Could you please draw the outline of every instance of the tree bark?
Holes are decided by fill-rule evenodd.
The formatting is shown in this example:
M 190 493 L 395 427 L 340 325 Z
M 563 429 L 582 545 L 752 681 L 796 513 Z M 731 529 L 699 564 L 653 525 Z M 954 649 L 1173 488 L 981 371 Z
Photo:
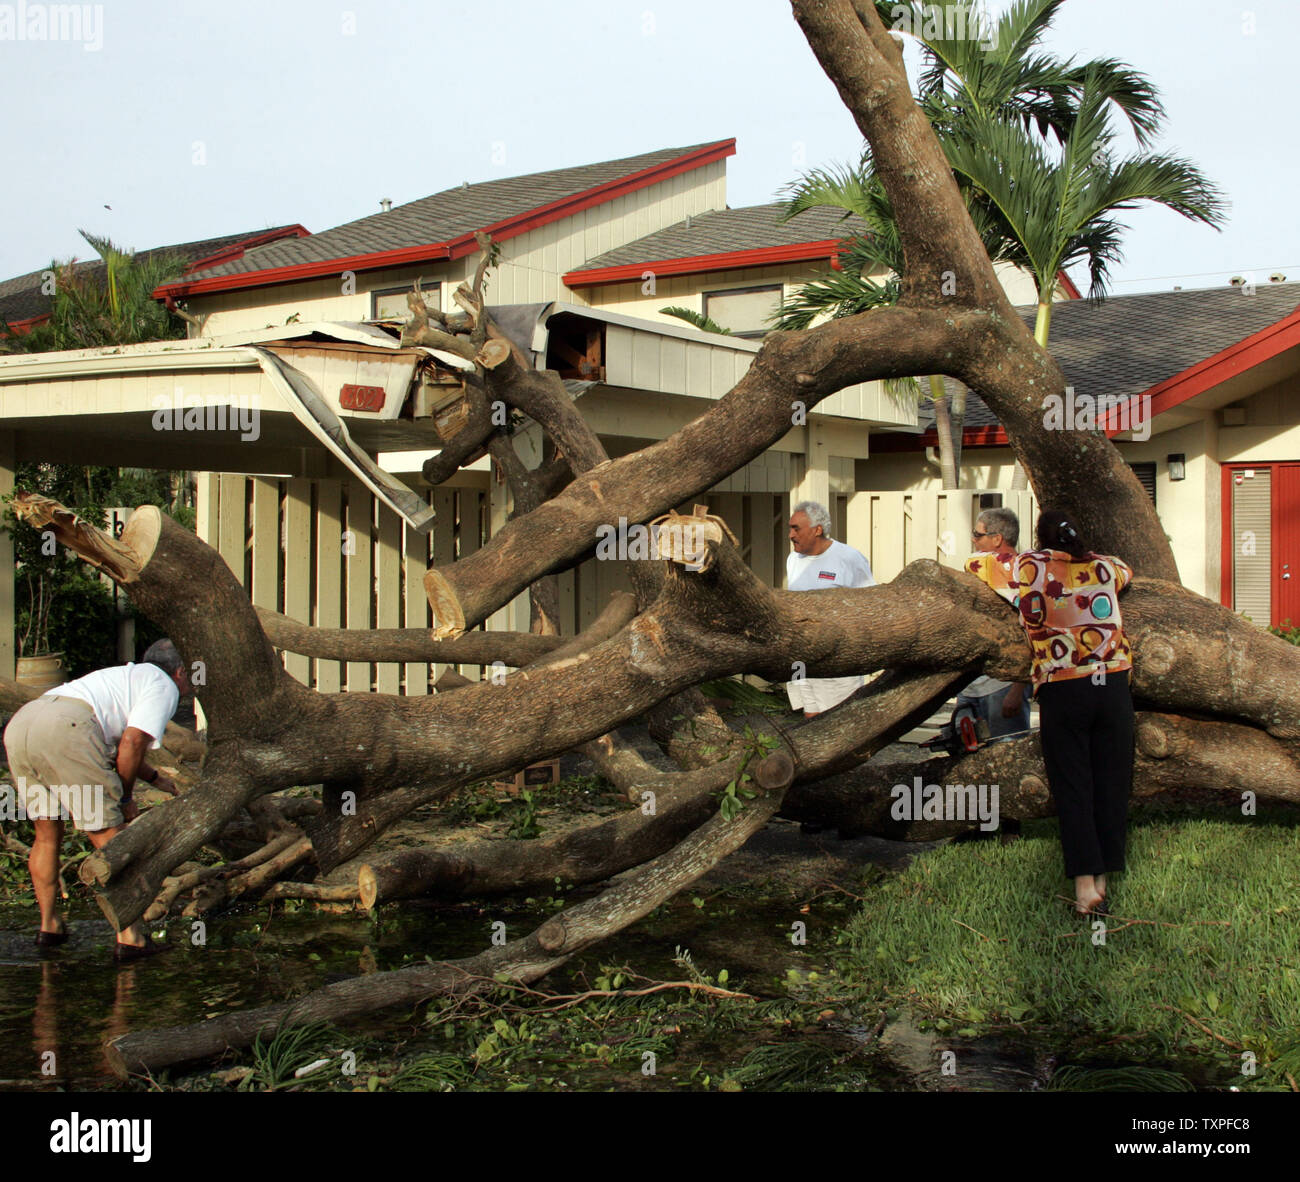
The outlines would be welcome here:
M 250 1044 L 257 1035 L 269 1036 L 282 1023 L 339 1020 L 391 1006 L 416 1004 L 437 994 L 465 995 L 487 991 L 499 976 L 525 985 L 537 980 L 585 948 L 630 925 L 699 878 L 761 828 L 778 807 L 795 768 L 788 755 L 778 751 L 766 759 L 754 779 L 761 793 L 731 822 L 715 816 L 668 853 L 644 866 L 637 874 L 595 898 L 553 916 L 529 935 L 467 959 L 370 974 L 325 987 L 292 1001 L 213 1019 L 197 1025 L 129 1034 L 111 1041 L 106 1050 L 111 1065 L 120 1078 L 210 1057 Z
M 1005 427 L 1013 450 L 1031 478 L 1041 504 L 1066 510 L 1079 524 L 1092 549 L 1122 556 L 1142 575 L 1178 580 L 1172 551 L 1149 500 L 1130 468 L 1104 434 L 1045 429 L 1044 397 L 1064 396 L 1064 376 L 1010 305 L 966 211 L 955 180 L 929 122 L 911 96 L 899 45 L 888 35 L 872 4 L 850 0 L 792 0 L 793 12 L 817 58 L 872 147 L 874 164 L 896 213 L 906 263 L 900 306 L 916 310 L 943 308 L 956 319 L 972 308 L 984 313 L 979 329 L 944 353 L 942 365 L 914 369 L 914 373 L 941 372 L 976 390 Z M 865 325 L 881 313 L 871 312 L 838 322 Z

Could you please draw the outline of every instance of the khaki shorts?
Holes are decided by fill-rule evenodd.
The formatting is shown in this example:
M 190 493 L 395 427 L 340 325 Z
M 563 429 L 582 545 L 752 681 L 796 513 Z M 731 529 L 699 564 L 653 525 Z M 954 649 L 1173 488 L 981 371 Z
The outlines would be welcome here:
M 811 678 L 787 683 L 787 692 L 792 708 L 811 713 L 821 713 L 829 710 L 843 701 L 864 684 L 865 678 L 860 675 L 838 678 Z
M 124 788 L 115 768 L 115 752 L 107 743 L 90 705 L 78 699 L 44 696 L 24 704 L 13 717 L 3 735 L 20 818 L 57 820 L 71 818 L 79 830 L 92 832 L 124 824 L 121 804 Z

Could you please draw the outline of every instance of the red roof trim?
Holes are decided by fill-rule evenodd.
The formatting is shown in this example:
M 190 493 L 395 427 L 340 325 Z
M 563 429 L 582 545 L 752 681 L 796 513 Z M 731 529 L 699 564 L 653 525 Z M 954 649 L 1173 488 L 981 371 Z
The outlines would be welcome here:
M 354 271 L 397 266 L 434 259 L 445 260 L 451 257 L 446 243 L 435 243 L 378 253 L 365 254 L 259 270 L 241 274 L 203 278 L 160 286 L 152 293 L 155 299 L 182 298 L 211 292 L 268 286 Z
M 844 239 L 828 239 L 816 241 L 670 259 L 657 260 L 570 272 L 563 275 L 563 282 L 569 287 L 601 285 L 642 279 L 645 270 L 651 270 L 658 276 L 677 275 L 700 272 L 736 269 L 798 261 L 834 259 Z
M 1137 411 L 1136 399 L 1151 398 L 1150 417 L 1158 415 L 1285 351 L 1300 344 L 1300 307 L 1283 319 L 1191 366 L 1130 399 L 1129 404 L 1130 413 Z M 1111 417 L 1118 418 L 1119 410 L 1111 412 Z
M 1126 415 L 1131 425 L 1141 416 L 1144 422 L 1300 344 L 1300 307 L 1283 319 L 1129 398 L 1127 403 L 1111 409 L 1099 422 L 1110 437 L 1119 434 Z M 1003 427 L 987 426 L 963 429 L 963 446 L 1006 446 L 1009 442 Z M 937 445 L 937 431 L 932 427 L 920 435 L 898 435 L 904 446 L 893 445 L 889 450 L 914 450 Z M 1143 415 L 1140 399 L 1150 399 L 1149 411 Z
M 39 324 L 49 321 L 51 317 L 49 313 L 43 313 L 35 316 L 13 321 L 6 322 L 9 330 L 16 335 L 23 335 Z
M 248 250 L 261 245 L 291 237 L 299 238 L 310 236 L 310 232 L 299 223 L 290 226 L 269 230 L 232 243 L 211 255 L 196 260 L 185 267 L 185 274 L 215 266 L 238 259 Z
M 333 275 L 345 270 L 357 271 L 383 269 L 417 262 L 454 259 L 473 253 L 477 248 L 472 231 L 445 241 L 271 268 L 240 274 L 202 278 L 161 286 L 153 293 L 155 298 L 184 297 L 211 292 L 261 287 Z M 591 188 L 480 228 L 502 241 L 691 170 L 736 154 L 736 141 L 733 137 Z
M 1082 294 L 1066 272 L 1063 269 L 1058 271 L 1057 278 L 1059 284 L 1070 300 L 1077 300 L 1082 298 Z

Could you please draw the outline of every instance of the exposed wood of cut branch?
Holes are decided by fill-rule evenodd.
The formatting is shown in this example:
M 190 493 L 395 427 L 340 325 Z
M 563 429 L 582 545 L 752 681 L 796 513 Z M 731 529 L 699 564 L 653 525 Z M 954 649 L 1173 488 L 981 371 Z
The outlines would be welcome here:
M 293 899 L 319 902 L 351 902 L 359 900 L 356 883 L 324 884 L 280 881 L 270 886 L 262 896 L 262 901 L 295 900 Z

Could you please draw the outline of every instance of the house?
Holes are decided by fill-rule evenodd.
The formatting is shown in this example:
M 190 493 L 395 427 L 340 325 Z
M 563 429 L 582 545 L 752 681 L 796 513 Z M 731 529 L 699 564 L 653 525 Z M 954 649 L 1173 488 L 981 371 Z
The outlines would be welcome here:
M 421 627 L 430 618 L 419 580 L 426 566 L 469 554 L 505 522 L 512 506 L 502 479 L 482 457 L 431 493 L 419 483 L 420 463 L 439 446 L 437 415 L 456 394 L 456 360 L 401 347 L 396 337 L 416 278 L 430 305 L 453 311 L 452 292 L 473 274 L 478 252 L 473 231 L 486 230 L 500 247 L 487 292 L 495 314 L 539 363 L 558 370 L 612 456 L 622 455 L 670 434 L 732 388 L 757 353 L 766 315 L 780 298 L 830 266 L 851 227 L 832 211 L 812 211 L 784 224 L 777 204 L 728 209 L 725 166 L 736 141 L 722 140 L 598 163 L 460 186 L 317 233 L 282 237 L 188 269 L 154 293 L 192 315 L 190 341 L 0 359 L 0 487 L 16 461 L 31 458 L 198 469 L 199 532 L 217 547 L 258 604 L 324 627 Z M 702 496 L 731 526 L 752 569 L 774 585 L 783 577 L 789 504 L 807 496 L 829 504 L 841 535 L 874 555 L 895 542 L 892 519 L 904 505 L 871 492 L 872 440 L 916 424 L 916 408 L 869 382 L 836 393 L 769 450 Z M 424 665 L 347 665 L 292 656 L 285 663 L 295 675 L 319 687 L 423 693 L 441 670 Z M 584 627 L 626 577 L 618 564 L 589 562 L 560 576 L 563 629 Z M 661 312 L 675 303 L 709 314 L 733 332 L 705 334 Z M 527 628 L 527 596 L 521 596 L 490 619 L 490 628 Z M 542 437 L 533 424 L 515 438 L 529 464 L 541 456 Z M 1023 275 L 1007 271 L 1003 283 L 1030 298 Z M 232 432 L 244 413 L 256 415 L 257 431 Z M 0 600 L 0 645 L 7 632 Z M 916 552 L 934 554 L 933 537 Z
M 288 238 L 307 236 L 308 232 L 303 226 L 295 224 L 152 248 L 134 253 L 141 261 L 157 255 L 169 255 L 178 259 L 187 272 L 239 259 L 248 249 Z M 0 282 L 0 319 L 11 331 L 22 334 L 49 319 L 53 273 L 49 267 Z M 80 277 L 103 283 L 108 268 L 101 258 L 76 262 L 75 269 Z
M 1266 624 L 1300 618 L 1300 536 L 1300 284 L 1282 282 L 1259 286 L 1162 292 L 1112 297 L 1099 306 L 1080 301 L 1060 305 L 1054 312 L 1049 347 L 1075 394 L 1112 407 L 1105 428 L 1148 490 L 1171 542 L 1182 580 L 1190 588 Z M 973 392 L 968 398 L 961 467 L 962 489 L 980 490 L 986 507 L 1010 490 L 1014 463 L 1003 428 Z M 870 481 L 873 488 L 908 494 L 933 494 L 941 482 L 925 451 L 937 443 L 930 414 L 910 435 L 894 431 L 873 436 Z M 1033 306 L 1017 309 L 1032 326 Z

